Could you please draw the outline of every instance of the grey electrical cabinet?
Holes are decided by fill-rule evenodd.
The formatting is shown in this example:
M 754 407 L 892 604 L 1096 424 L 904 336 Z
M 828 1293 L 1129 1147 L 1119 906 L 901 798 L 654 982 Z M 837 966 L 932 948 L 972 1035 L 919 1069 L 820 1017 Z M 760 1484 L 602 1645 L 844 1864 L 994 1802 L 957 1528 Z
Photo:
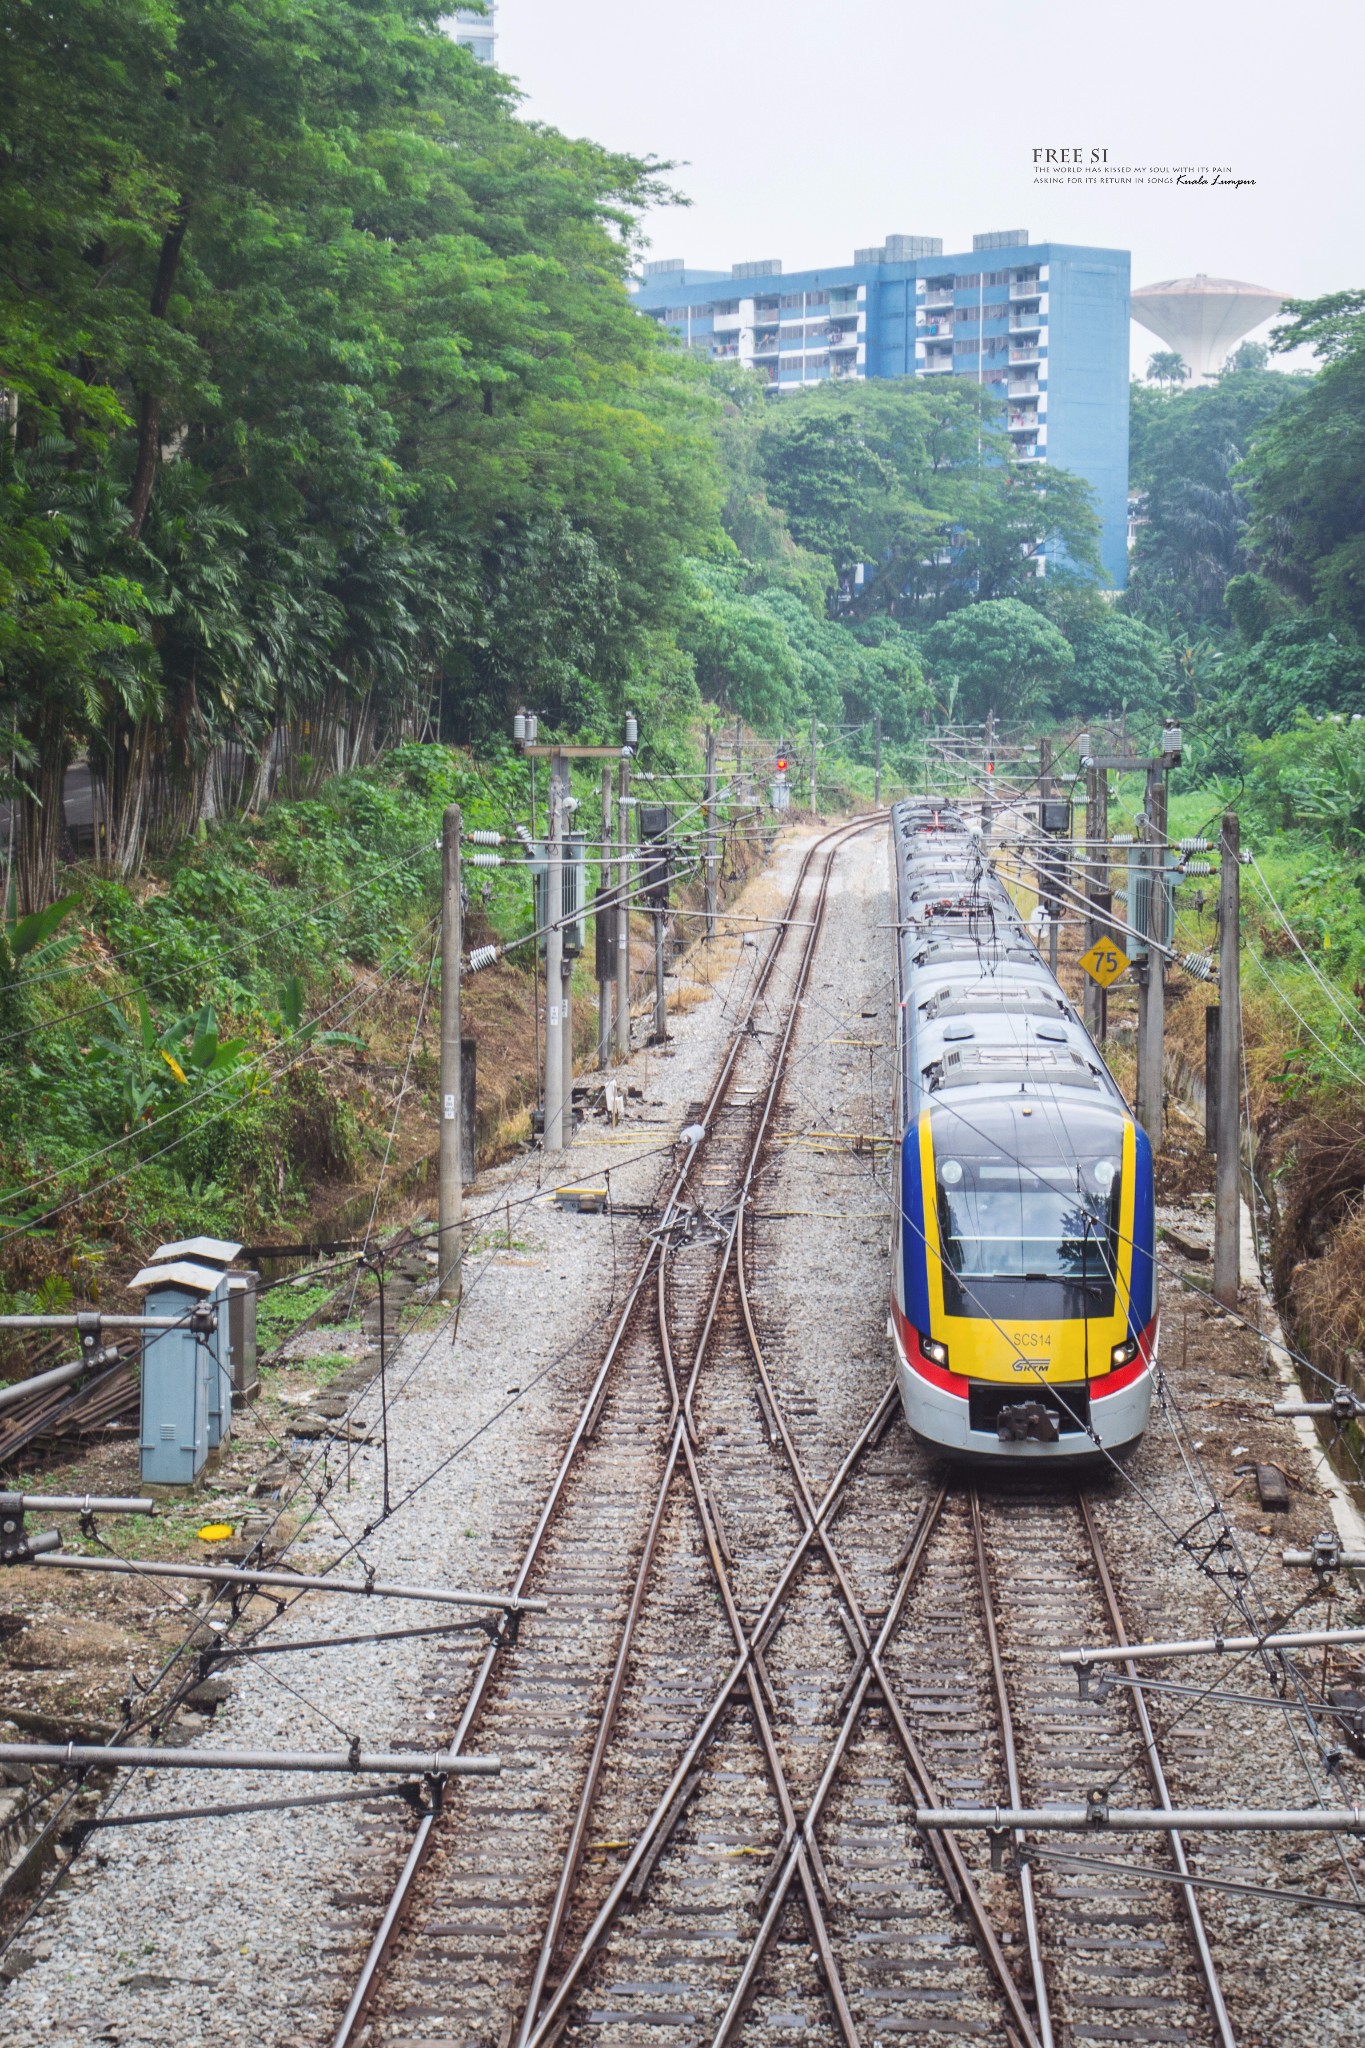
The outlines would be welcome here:
M 234 1399 L 234 1369 L 229 1322 L 229 1292 L 225 1284 L 218 1297 L 220 1305 L 216 1331 L 207 1341 L 212 1355 L 214 1369 L 210 1381 L 207 1427 L 208 1448 L 213 1451 L 231 1434 Z M 201 1236 L 159 1247 L 153 1255 L 154 1265 L 187 1259 L 225 1274 L 242 1248 L 239 1243 Z
M 140 1472 L 143 1483 L 176 1486 L 191 1486 L 202 1470 L 209 1449 L 210 1401 L 221 1401 L 219 1345 L 204 1340 L 188 1326 L 191 1312 L 206 1300 L 227 1305 L 227 1279 L 222 1269 L 195 1260 L 183 1259 L 147 1266 L 129 1283 L 130 1290 L 144 1295 L 144 1315 L 177 1319 L 178 1328 L 143 1331 L 141 1366 Z M 226 1319 L 220 1314 L 217 1327 Z

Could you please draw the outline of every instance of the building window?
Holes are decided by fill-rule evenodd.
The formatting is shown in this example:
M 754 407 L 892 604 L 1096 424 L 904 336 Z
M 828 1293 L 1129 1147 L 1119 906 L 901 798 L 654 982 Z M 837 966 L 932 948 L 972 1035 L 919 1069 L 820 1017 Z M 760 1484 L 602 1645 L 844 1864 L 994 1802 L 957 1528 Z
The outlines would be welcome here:
M 808 307 L 815 307 L 829 304 L 830 295 L 828 291 L 822 290 L 808 292 L 805 296 L 805 302 Z
M 457 38 L 459 46 L 468 51 L 475 60 L 489 65 L 493 62 L 494 48 L 494 39 L 490 36 L 461 36 Z
M 740 310 L 739 300 L 728 301 L 716 302 L 711 310 L 716 317 L 737 315 Z
M 777 297 L 755 298 L 755 313 L 759 316 L 774 314 L 779 310 L 779 302 Z
M 981 283 L 980 274 L 968 274 L 953 277 L 952 288 L 959 291 L 978 289 Z

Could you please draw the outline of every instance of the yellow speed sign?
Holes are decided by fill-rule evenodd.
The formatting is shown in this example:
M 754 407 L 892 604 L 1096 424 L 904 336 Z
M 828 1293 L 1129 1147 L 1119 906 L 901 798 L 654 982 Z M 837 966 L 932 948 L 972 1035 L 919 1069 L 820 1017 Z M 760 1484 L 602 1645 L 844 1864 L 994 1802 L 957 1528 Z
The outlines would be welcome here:
M 1081 957 L 1080 964 L 1086 973 L 1100 986 L 1107 989 L 1129 966 L 1129 959 L 1111 940 L 1102 939 L 1096 941 Z

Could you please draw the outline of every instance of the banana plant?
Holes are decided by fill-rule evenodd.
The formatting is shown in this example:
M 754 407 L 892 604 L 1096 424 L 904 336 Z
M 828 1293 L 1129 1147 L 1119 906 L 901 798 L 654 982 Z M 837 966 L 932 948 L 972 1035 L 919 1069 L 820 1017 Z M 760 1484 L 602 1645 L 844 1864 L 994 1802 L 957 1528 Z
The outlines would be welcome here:
M 90 1059 L 122 1072 L 122 1103 L 129 1128 L 163 1108 L 173 1107 L 217 1076 L 228 1074 L 240 1064 L 247 1041 L 242 1037 L 225 1041 L 219 1039 L 215 1012 L 211 1003 L 158 1029 L 143 993 L 137 992 L 135 1022 L 110 1005 L 106 1012 L 108 1032 L 92 1034 Z

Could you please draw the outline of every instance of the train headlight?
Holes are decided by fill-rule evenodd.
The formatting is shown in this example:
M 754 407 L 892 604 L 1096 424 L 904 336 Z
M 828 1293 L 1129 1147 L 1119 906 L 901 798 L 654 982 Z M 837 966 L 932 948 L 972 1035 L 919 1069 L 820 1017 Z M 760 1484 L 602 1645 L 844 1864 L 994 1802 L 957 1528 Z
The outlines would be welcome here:
M 942 1368 L 948 1368 L 949 1354 L 947 1345 L 921 1332 L 918 1335 L 921 1352 L 925 1359 Z
M 1116 1370 L 1132 1362 L 1139 1355 L 1139 1345 L 1135 1340 L 1129 1339 L 1113 1347 L 1111 1353 L 1111 1370 Z
M 1093 1184 L 1100 1193 L 1107 1195 L 1119 1171 L 1118 1163 L 1111 1158 L 1103 1158 L 1092 1163 L 1088 1170 Z
M 964 1169 L 961 1161 L 947 1157 L 940 1163 L 938 1171 L 941 1183 L 947 1187 L 956 1187 L 963 1181 Z

